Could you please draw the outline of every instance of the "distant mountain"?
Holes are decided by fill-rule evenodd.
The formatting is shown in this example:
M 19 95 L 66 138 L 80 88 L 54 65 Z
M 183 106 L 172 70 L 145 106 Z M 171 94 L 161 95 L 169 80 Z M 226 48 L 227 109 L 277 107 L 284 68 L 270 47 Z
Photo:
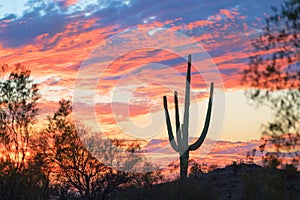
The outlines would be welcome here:
M 191 152 L 190 158 L 202 163 L 215 164 L 222 167 L 235 161 L 242 159 L 242 160 L 246 159 L 247 152 L 252 150 L 257 147 L 261 144 L 261 140 L 253 140 L 245 142 L 241 141 L 236 142 L 224 141 L 216 141 L 212 139 L 207 138 L 201 147 L 196 151 Z M 147 157 L 151 159 L 155 163 L 160 163 L 171 162 L 178 159 L 178 154 L 170 146 L 168 138 L 164 138 L 162 139 L 153 139 L 144 145 L 143 151 Z M 190 144 L 198 138 L 189 138 Z M 256 159 L 260 159 L 260 152 L 257 152 Z

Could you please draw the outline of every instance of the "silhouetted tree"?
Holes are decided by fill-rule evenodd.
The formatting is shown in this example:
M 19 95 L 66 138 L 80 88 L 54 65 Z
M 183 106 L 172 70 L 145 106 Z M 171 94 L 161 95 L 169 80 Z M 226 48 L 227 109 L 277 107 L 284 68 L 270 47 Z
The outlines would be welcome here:
M 13 160 L 16 168 L 19 172 L 24 166 L 25 160 L 28 153 L 31 134 L 33 124 L 34 124 L 36 115 L 38 114 L 37 101 L 40 97 L 37 86 L 30 77 L 30 71 L 18 64 L 13 72 L 10 73 L 6 79 L 0 81 L 0 135 L 2 147 L 4 151 L 1 152 L 5 159 Z
M 58 191 L 58 195 L 64 195 L 61 193 L 64 189 L 69 192 L 70 190 L 87 199 L 92 199 L 97 193 L 101 194 L 97 185 L 97 181 L 107 169 L 107 167 L 101 163 L 87 151 L 81 142 L 74 124 L 70 116 L 72 109 L 71 102 L 66 100 L 60 100 L 58 109 L 51 118 L 48 118 L 49 122 L 48 126 L 40 135 L 38 139 L 40 142 L 37 148 L 40 150 L 38 156 L 44 164 L 44 170 L 48 170 L 53 185 L 55 185 Z
M 37 102 L 40 97 L 38 90 L 37 84 L 34 84 L 30 76 L 30 72 L 18 63 L 13 71 L 9 72 L 8 65 L 2 65 L 1 68 L 0 93 L 0 147 L 1 151 L 0 156 L 0 199 L 24 199 L 28 198 L 43 199 L 48 199 L 48 185 L 49 181 L 42 171 L 38 163 L 35 163 L 31 156 L 32 152 L 30 146 L 34 132 L 33 127 L 38 113 Z
M 30 76 L 30 71 L 18 64 L 15 69 L 9 72 L 8 65 L 1 65 L 0 96 L 0 199 L 50 199 L 57 195 L 60 199 L 80 198 L 81 199 L 104 199 L 114 191 L 131 186 L 137 187 L 152 184 L 161 179 L 159 172 L 137 173 L 132 173 L 139 167 L 152 168 L 141 156 L 137 156 L 135 153 L 141 150 L 137 142 L 126 143 L 126 141 L 102 139 L 99 134 L 94 133 L 83 126 L 76 126 L 71 117 L 72 107 L 71 102 L 66 100 L 60 100 L 58 111 L 55 111 L 52 117 L 48 117 L 48 124 L 46 128 L 40 132 L 35 131 L 34 126 L 38 112 L 37 103 L 40 98 L 37 85 L 33 81 Z M 120 163 L 119 168 L 115 169 L 96 159 L 83 145 L 94 145 L 96 151 L 92 151 L 109 163 L 112 164 Z M 83 144 L 81 140 L 85 138 L 87 143 Z M 91 134 L 93 137 L 84 137 Z
M 274 120 L 263 126 L 263 136 L 267 136 L 269 143 L 276 147 L 272 153 L 270 150 L 266 157 L 271 156 L 270 158 L 286 156 L 286 152 L 295 159 L 298 160 L 300 155 L 298 150 L 300 138 L 300 100 L 300 69 L 299 65 L 300 53 L 300 1 L 296 0 L 289 0 L 284 2 L 280 9 L 273 7 L 273 15 L 266 18 L 266 24 L 259 38 L 255 39 L 252 43 L 255 50 L 254 53 L 256 55 L 250 57 L 250 63 L 248 68 L 244 72 L 243 81 L 246 81 L 252 88 L 245 93 L 257 105 L 267 105 L 274 113 Z
M 143 184 L 147 181 L 154 182 L 157 176 L 151 175 L 154 173 L 142 174 L 137 174 L 128 172 L 124 169 L 133 168 L 139 164 L 142 160 L 138 157 L 133 155 L 136 150 L 139 146 L 133 145 L 127 145 L 125 151 L 129 153 L 124 157 L 123 152 L 121 147 L 125 144 L 119 140 L 106 140 L 101 138 L 99 134 L 93 132 L 83 126 L 78 125 L 77 128 L 71 117 L 72 107 L 71 102 L 66 100 L 59 101 L 59 108 L 49 120 L 48 127 L 40 134 L 39 139 L 40 143 L 36 146 L 39 157 L 44 164 L 44 170 L 49 172 L 53 185 L 56 185 L 57 191 L 59 196 L 70 196 L 71 193 L 86 199 L 104 199 L 113 192 L 133 185 L 138 186 Z M 116 162 L 125 163 L 116 169 L 106 165 L 112 164 Z M 98 158 L 103 158 L 107 162 L 103 163 L 92 155 L 97 155 Z M 84 145 L 89 145 L 89 152 Z M 81 142 L 84 138 L 84 143 Z

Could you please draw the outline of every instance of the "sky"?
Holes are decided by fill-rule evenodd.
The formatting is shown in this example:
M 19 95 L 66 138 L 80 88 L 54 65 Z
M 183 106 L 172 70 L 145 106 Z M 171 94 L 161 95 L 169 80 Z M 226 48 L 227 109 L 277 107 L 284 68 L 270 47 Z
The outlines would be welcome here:
M 284 1 L 232 0 L 213 1 L 193 0 L 180 1 L 150 0 L 21 0 L 10 1 L 0 0 L 0 63 L 5 63 L 12 67 L 18 62 L 31 70 L 33 79 L 38 83 L 42 97 L 40 105 L 42 115 L 50 115 L 57 107 L 60 98 L 74 99 L 75 116 L 86 125 L 101 131 L 110 137 L 123 137 L 149 139 L 167 137 L 162 100 L 162 95 L 167 95 L 172 118 L 174 118 L 173 91 L 178 89 L 181 115 L 183 113 L 186 63 L 187 55 L 192 53 L 192 92 L 190 132 L 191 136 L 200 135 L 207 107 L 210 81 L 215 81 L 215 94 L 212 120 L 208 137 L 218 140 L 235 141 L 246 141 L 260 138 L 261 124 L 272 120 L 272 112 L 266 107 L 255 108 L 243 94 L 248 87 L 242 84 L 241 72 L 248 66 L 248 59 L 252 52 L 251 40 L 258 37 L 265 22 L 265 18 L 271 14 L 271 6 L 279 6 Z

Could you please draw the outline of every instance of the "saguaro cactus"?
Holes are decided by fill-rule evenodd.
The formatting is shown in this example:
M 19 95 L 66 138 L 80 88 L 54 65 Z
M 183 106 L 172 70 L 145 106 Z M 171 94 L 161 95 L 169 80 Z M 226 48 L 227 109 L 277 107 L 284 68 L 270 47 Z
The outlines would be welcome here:
M 184 120 L 183 124 L 180 124 L 177 91 L 174 92 L 175 111 L 176 127 L 176 134 L 177 144 L 174 138 L 170 117 L 168 109 L 167 100 L 166 96 L 163 97 L 166 121 L 169 138 L 170 143 L 172 147 L 175 151 L 179 153 L 180 157 L 180 179 L 185 179 L 187 176 L 188 167 L 189 153 L 191 151 L 193 151 L 199 148 L 203 142 L 207 134 L 210 122 L 212 106 L 213 94 L 214 84 L 212 81 L 210 89 L 210 94 L 206 116 L 204 127 L 201 135 L 194 144 L 188 145 L 189 125 L 189 117 L 190 95 L 191 73 L 191 54 L 188 57 L 188 65 L 186 79 L 185 107 L 184 114 Z

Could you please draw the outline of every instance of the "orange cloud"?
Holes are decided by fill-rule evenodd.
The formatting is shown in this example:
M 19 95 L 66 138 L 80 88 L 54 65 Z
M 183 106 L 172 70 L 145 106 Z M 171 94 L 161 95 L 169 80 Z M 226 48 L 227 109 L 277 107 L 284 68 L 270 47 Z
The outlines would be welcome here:
M 56 0 L 54 1 L 63 2 L 63 5 L 66 6 L 70 6 L 75 4 L 79 1 L 77 0 Z
M 186 66 L 186 61 L 178 59 L 177 55 L 163 50 L 146 48 L 133 51 L 119 57 L 103 72 L 103 76 L 97 87 L 90 84 L 90 75 L 99 74 L 99 66 L 85 74 L 82 83 L 87 91 L 96 89 L 95 112 L 99 119 L 112 134 L 120 134 L 120 131 L 114 129 L 115 125 L 115 120 L 112 114 L 113 92 L 116 86 L 121 88 L 123 92 L 128 92 L 135 83 L 138 87 L 133 91 L 132 97 L 129 102 L 113 102 L 114 105 L 120 116 L 127 116 L 122 106 L 129 106 L 130 117 L 136 117 L 161 110 L 162 94 L 169 96 L 170 105 L 172 102 L 173 91 L 178 89 L 180 101 L 183 103 Z M 37 36 L 34 43 L 15 48 L 4 48 L 0 44 L 1 62 L 10 64 L 21 63 L 30 68 L 33 76 L 40 84 L 43 101 L 41 105 L 43 113 L 49 113 L 46 107 L 50 105 L 49 111 L 56 108 L 51 102 L 55 102 L 62 98 L 69 98 L 73 96 L 78 69 L 94 48 L 100 44 L 107 42 L 107 38 L 124 30 L 117 24 L 106 26 L 100 26 L 101 20 L 96 18 L 86 20 L 71 21 L 66 25 L 64 30 L 53 35 L 46 33 Z M 201 44 L 209 53 L 222 50 L 223 52 L 212 56 L 224 80 L 226 88 L 236 88 L 239 84 L 239 75 L 235 73 L 230 75 L 226 73 L 233 69 L 237 71 L 248 64 L 241 60 L 247 59 L 247 52 L 239 51 L 231 52 L 232 45 L 246 50 L 248 44 L 240 36 L 245 33 L 243 29 L 236 33 L 226 34 L 226 31 L 235 28 L 237 19 L 243 21 L 243 17 L 235 10 L 222 9 L 208 19 L 202 19 L 183 25 L 178 25 L 180 18 L 163 22 L 154 21 L 151 25 L 158 27 L 170 26 L 175 30 L 192 30 L 198 28 L 207 28 L 205 32 L 190 36 Z M 207 87 L 204 77 L 211 81 L 215 75 L 204 65 L 199 75 L 195 67 L 192 68 L 193 75 L 192 82 L 192 94 L 195 101 L 207 97 Z M 191 45 L 182 40 L 178 40 L 175 36 L 166 35 L 155 42 L 149 39 L 143 43 L 153 47 L 161 47 L 168 44 L 171 48 L 178 46 L 184 47 Z M 117 49 L 127 45 L 138 46 L 141 42 L 136 38 L 132 38 L 131 43 L 118 46 L 110 46 L 101 53 L 109 58 Z M 124 75 L 138 72 L 135 80 L 130 79 L 120 82 Z M 171 66 L 151 68 L 144 67 L 150 63 L 158 63 Z M 195 51 L 190 48 L 185 48 L 182 52 L 186 55 Z M 73 5 L 78 1 L 66 1 L 64 5 Z M 138 28 L 146 28 L 150 24 L 140 24 Z M 194 66 L 199 66 L 202 62 L 193 62 Z M 92 105 L 80 105 L 83 109 Z M 137 85 L 145 82 L 149 85 Z M 86 117 L 92 114 L 86 111 Z M 223 19 L 227 23 L 222 23 Z M 153 100 L 148 102 L 148 98 Z

